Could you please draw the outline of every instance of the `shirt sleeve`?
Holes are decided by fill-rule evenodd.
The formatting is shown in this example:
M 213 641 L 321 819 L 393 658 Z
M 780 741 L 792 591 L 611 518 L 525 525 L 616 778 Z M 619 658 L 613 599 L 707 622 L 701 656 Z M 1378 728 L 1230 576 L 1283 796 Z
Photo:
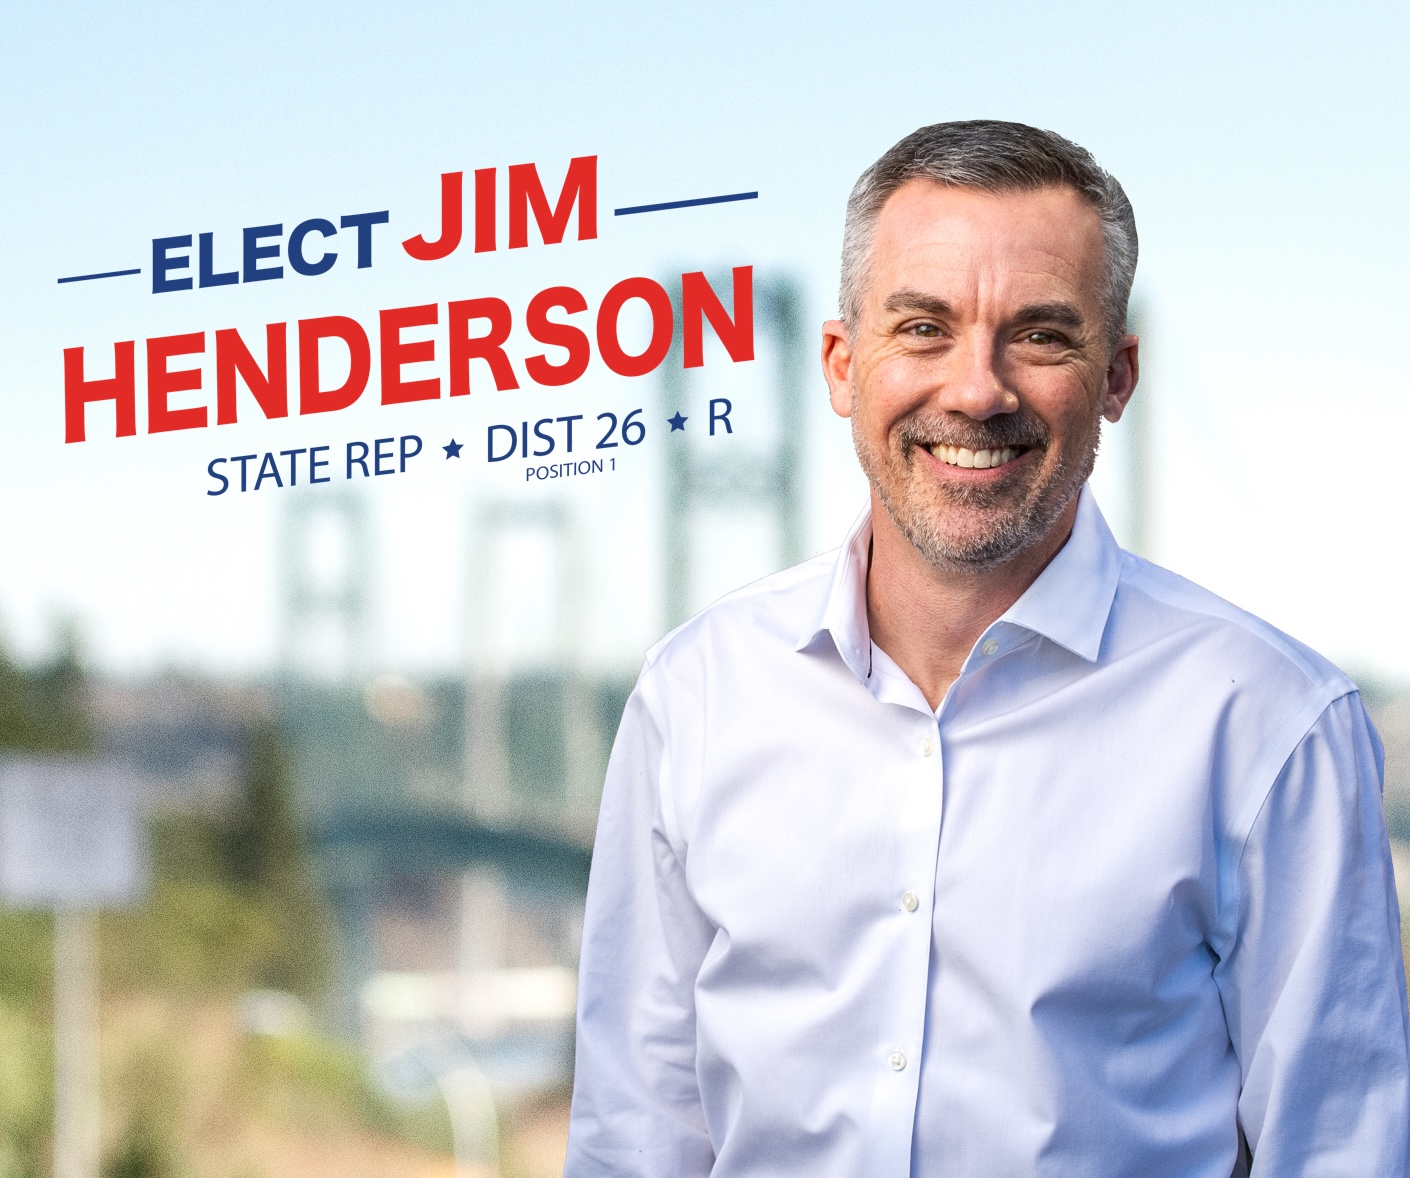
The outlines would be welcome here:
M 1358 696 L 1351 693 L 1328 706 L 1282 768 L 1245 843 L 1238 874 L 1238 925 L 1233 947 L 1216 971 L 1232 1040 L 1243 1070 L 1238 1119 L 1252 1152 L 1252 1178 L 1322 1175 L 1405 1176 L 1410 1128 L 1410 1049 L 1395 886 L 1381 801 L 1381 748 Z
M 665 831 L 660 792 L 670 778 L 662 732 L 640 681 L 628 702 L 609 761 L 589 882 L 580 968 L 575 1077 L 565 1178 L 705 1178 L 715 1162 L 697 1086 L 694 990 L 696 977 L 716 932 L 691 898 L 682 864 Z

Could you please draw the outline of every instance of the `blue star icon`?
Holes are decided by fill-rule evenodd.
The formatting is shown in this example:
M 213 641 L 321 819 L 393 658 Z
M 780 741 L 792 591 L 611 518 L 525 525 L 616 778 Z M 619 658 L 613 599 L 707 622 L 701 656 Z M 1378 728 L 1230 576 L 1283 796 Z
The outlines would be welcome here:
M 677 411 L 675 415 L 667 420 L 671 427 L 671 432 L 679 431 L 683 431 L 688 418 Z
M 443 447 L 446 453 L 447 459 L 460 457 L 460 453 L 463 447 L 463 444 L 458 443 L 452 438 L 449 444 Z

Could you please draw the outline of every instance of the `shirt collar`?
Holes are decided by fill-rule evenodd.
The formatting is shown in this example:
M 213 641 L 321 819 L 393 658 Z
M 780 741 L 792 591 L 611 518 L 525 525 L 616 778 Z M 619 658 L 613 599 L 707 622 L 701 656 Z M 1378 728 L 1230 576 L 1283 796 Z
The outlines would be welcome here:
M 1033 583 L 1000 620 L 1041 635 L 1091 663 L 1097 660 L 1120 576 L 1121 552 L 1088 486 L 1083 485 L 1071 536 Z
M 844 662 L 861 681 L 868 681 L 871 673 L 871 647 L 866 601 L 866 587 L 872 535 L 871 509 L 867 505 L 853 524 L 837 554 L 827 592 L 819 610 L 811 617 L 800 634 L 795 649 L 800 651 L 811 648 L 825 635 L 829 636 Z
M 1119 579 L 1121 552 L 1088 486 L 1083 487 L 1071 536 L 1027 590 L 995 624 L 1006 623 L 1040 635 L 1092 663 L 1097 659 Z M 864 682 L 871 676 L 871 644 L 866 605 L 866 587 L 872 532 L 870 505 L 855 521 L 838 553 L 825 600 L 800 633 L 795 650 L 811 648 L 826 633 L 847 666 Z

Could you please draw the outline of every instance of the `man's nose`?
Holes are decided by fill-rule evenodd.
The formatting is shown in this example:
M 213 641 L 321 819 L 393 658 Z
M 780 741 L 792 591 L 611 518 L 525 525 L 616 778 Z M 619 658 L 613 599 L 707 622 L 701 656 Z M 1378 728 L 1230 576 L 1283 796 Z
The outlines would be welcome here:
M 992 416 L 1017 411 L 1019 398 L 1004 382 L 1001 371 L 995 361 L 997 352 L 996 341 L 992 333 L 977 331 L 968 334 L 950 354 L 945 381 L 939 391 L 939 407 L 949 411 L 962 413 L 974 420 L 982 421 Z

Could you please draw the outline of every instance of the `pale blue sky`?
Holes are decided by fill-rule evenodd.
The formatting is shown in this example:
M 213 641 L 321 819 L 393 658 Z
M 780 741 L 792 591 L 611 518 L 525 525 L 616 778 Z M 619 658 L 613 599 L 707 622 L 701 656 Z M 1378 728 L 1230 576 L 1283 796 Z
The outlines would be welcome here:
M 480 437 L 487 421 L 519 416 L 522 405 L 608 407 L 654 396 L 642 383 L 596 374 L 570 393 L 483 394 L 472 405 L 360 406 L 342 416 L 62 446 L 61 348 L 326 313 L 372 318 L 377 307 L 494 293 L 519 306 L 539 287 L 568 280 L 596 290 L 630 274 L 747 263 L 801 277 L 812 323 L 831 314 L 843 201 L 859 170 L 918 124 L 957 117 L 1008 117 L 1051 127 L 1088 146 L 1127 186 L 1141 227 L 1147 382 L 1159 439 L 1156 557 L 1357 669 L 1410 678 L 1410 627 L 1404 616 L 1402 436 L 1410 422 L 1405 371 L 1407 104 L 1403 79 L 1410 11 L 1403 4 L 731 5 L 280 5 L 197 6 L 172 4 L 11 6 L 0 18 L 0 211 L 5 255 L 0 284 L 0 623 L 22 650 L 41 649 L 50 617 L 75 613 L 101 666 L 131 671 L 169 663 L 258 672 L 274 658 L 274 499 L 205 500 L 200 470 L 212 455 L 405 429 Z M 548 170 L 587 152 L 601 157 L 603 207 L 758 188 L 759 201 L 612 222 L 595 243 L 418 265 L 398 256 L 367 272 L 340 267 L 325 278 L 153 297 L 144 277 L 58 287 L 57 276 L 147 263 L 151 237 L 266 223 L 390 207 L 396 238 L 429 227 L 439 172 L 538 160 Z M 482 467 L 439 468 L 410 483 L 377 487 L 379 663 L 409 669 L 449 669 L 461 663 L 469 544 L 477 504 L 530 494 Z M 582 657 L 595 665 L 630 666 L 656 631 L 654 467 L 646 459 L 616 483 L 573 492 L 589 553 Z M 809 379 L 808 549 L 834 545 L 861 500 L 845 427 L 827 414 L 820 378 Z M 1117 531 L 1124 527 L 1118 426 L 1097 487 Z M 704 593 L 757 569 L 724 544 Z M 535 601 L 534 556 L 522 555 L 523 599 Z

